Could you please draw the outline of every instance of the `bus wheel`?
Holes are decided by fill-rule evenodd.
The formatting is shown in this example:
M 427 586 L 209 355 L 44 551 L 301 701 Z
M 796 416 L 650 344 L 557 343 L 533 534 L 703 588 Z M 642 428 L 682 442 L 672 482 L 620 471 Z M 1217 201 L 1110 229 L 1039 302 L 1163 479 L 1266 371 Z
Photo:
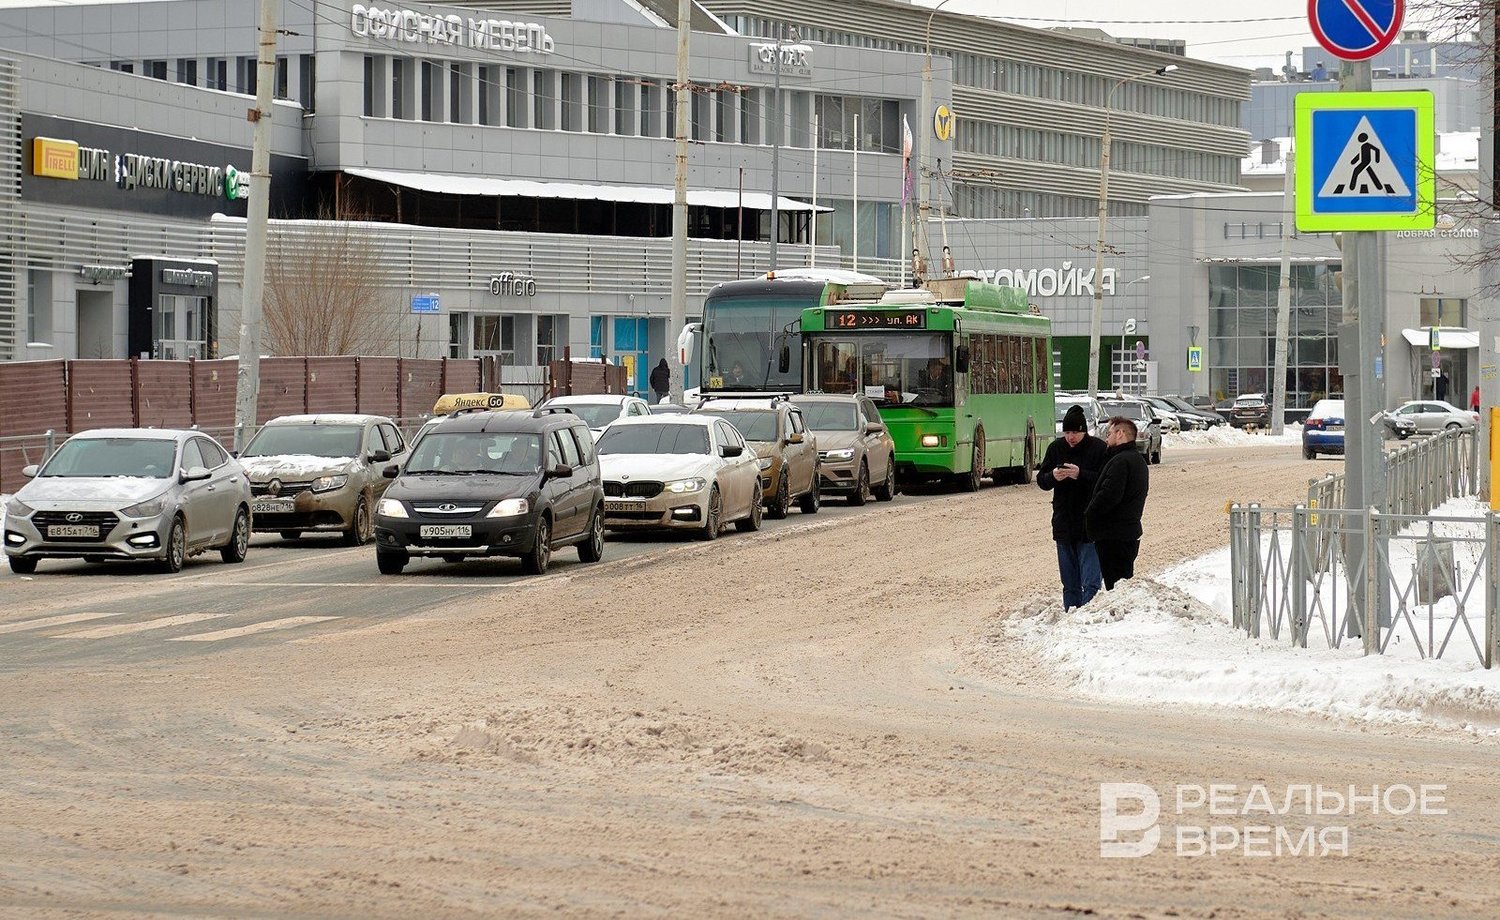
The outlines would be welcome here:
M 1035 456 L 1036 442 L 1034 423 L 1028 420 L 1026 441 L 1023 464 L 1020 468 L 1015 478 L 1017 483 L 1023 485 L 1028 485 L 1032 483 L 1036 464 Z
M 958 484 L 961 491 L 968 492 L 976 492 L 980 489 L 982 477 L 984 473 L 985 450 L 984 443 L 984 434 L 982 429 L 976 429 L 973 438 L 973 451 L 970 471 L 959 475 Z

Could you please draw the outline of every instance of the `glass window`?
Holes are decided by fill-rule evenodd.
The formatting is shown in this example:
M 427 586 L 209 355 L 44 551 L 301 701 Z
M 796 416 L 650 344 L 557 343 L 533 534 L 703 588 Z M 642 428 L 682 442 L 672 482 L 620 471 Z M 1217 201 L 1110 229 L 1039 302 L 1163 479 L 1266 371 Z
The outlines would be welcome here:
M 858 430 L 861 410 L 857 407 L 867 405 L 863 401 L 854 407 L 845 402 L 809 402 L 801 404 L 806 426 L 814 431 L 849 431 Z
M 378 428 L 386 451 L 393 455 L 403 452 L 406 446 L 399 431 L 393 425 L 386 423 L 380 423 Z
M 207 467 L 215 469 L 227 462 L 227 455 L 212 441 L 202 438 L 195 438 L 192 443 L 196 444 Z
M 177 473 L 173 463 L 177 449 L 176 441 L 154 438 L 75 438 L 67 440 L 46 464 L 41 473 L 42 477 L 85 477 L 118 476 L 153 478 L 167 478 Z
M 613 427 L 605 431 L 597 445 L 599 455 L 650 454 L 706 455 L 709 451 L 707 428 L 700 425 L 676 423 L 658 423 L 652 424 L 639 423 Z
M 363 426 L 316 424 L 271 424 L 261 429 L 241 453 L 245 457 L 300 455 L 327 458 L 350 458 L 359 454 L 364 432 Z
M 552 465 L 563 464 L 570 466 L 577 466 L 581 464 L 576 442 L 565 429 L 556 429 L 551 432 L 550 438 L 552 455 Z
M 727 410 L 719 412 L 705 412 L 697 413 L 725 421 L 737 430 L 747 441 L 769 443 L 780 441 L 778 412 L 770 410 Z
M 183 470 L 190 470 L 196 467 L 207 467 L 208 465 L 198 445 L 199 439 L 194 438 L 189 440 L 184 446 L 181 465 Z
M 1466 326 L 1466 300 L 1455 298 L 1421 298 L 1419 302 L 1420 312 L 1420 326 L 1460 327 Z
M 571 426 L 568 430 L 575 441 L 580 464 L 585 465 L 592 464 L 595 460 L 595 445 L 593 437 L 588 431 Z
M 455 473 L 509 475 L 526 475 L 538 472 L 542 459 L 542 440 L 538 435 L 526 433 L 484 432 L 448 432 L 434 430 L 419 440 L 406 467 L 406 473 Z

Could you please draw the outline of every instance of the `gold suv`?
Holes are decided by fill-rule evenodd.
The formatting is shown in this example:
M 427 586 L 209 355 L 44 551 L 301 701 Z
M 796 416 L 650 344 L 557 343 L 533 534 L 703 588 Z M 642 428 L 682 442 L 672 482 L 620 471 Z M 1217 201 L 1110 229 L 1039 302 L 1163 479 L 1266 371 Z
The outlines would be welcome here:
M 769 398 L 732 398 L 708 399 L 694 413 L 717 417 L 733 425 L 750 445 L 759 459 L 762 494 L 767 516 L 774 518 L 786 517 L 794 500 L 805 514 L 817 513 L 821 506 L 821 490 L 818 452 L 811 433 L 808 429 L 801 409 L 781 397 Z

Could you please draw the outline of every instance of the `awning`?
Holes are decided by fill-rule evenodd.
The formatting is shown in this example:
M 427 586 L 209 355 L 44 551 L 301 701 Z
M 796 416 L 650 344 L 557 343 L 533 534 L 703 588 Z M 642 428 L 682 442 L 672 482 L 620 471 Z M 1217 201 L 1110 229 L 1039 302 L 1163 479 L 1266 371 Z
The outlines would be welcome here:
M 1478 333 L 1461 327 L 1438 327 L 1438 341 L 1440 349 L 1454 349 L 1459 350 L 1479 347 Z M 1426 346 L 1430 344 L 1430 326 L 1416 329 L 1411 328 L 1403 329 L 1402 334 L 1408 343 L 1414 346 Z
M 397 185 L 425 192 L 443 194 L 556 199 L 599 200 L 627 203 L 671 205 L 674 201 L 674 189 L 667 188 L 552 182 L 477 176 L 423 173 L 364 168 L 345 168 L 345 173 L 374 181 Z M 772 199 L 769 194 L 747 191 L 742 195 L 736 190 L 700 189 L 689 188 L 688 201 L 689 206 L 732 209 L 743 205 L 745 209 L 770 211 Z M 779 210 L 788 212 L 831 211 L 830 207 L 818 206 L 781 196 L 778 204 Z

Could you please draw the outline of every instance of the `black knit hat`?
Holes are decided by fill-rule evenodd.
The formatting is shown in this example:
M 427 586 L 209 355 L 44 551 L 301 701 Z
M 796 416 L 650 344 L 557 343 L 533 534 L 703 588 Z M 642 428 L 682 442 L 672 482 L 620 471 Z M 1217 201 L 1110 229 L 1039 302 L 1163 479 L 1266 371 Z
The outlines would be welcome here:
M 1062 432 L 1087 432 L 1086 418 L 1082 407 L 1075 404 L 1068 409 L 1063 417 Z

